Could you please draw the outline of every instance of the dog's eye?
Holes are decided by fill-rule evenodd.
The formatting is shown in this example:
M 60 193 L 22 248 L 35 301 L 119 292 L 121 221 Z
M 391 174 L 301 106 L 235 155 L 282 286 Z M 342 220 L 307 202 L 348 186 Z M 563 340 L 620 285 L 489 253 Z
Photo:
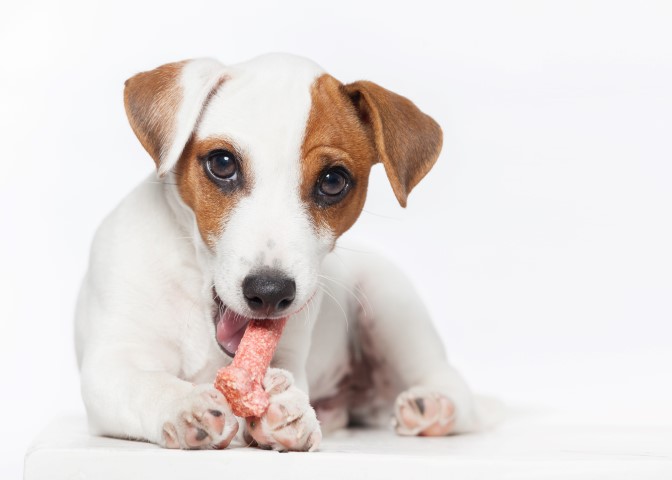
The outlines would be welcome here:
M 351 182 L 348 172 L 339 167 L 331 168 L 325 171 L 320 178 L 317 185 L 317 193 L 319 201 L 323 203 L 330 204 L 336 203 L 342 199 L 349 189 Z
M 341 194 L 347 186 L 347 178 L 340 172 L 336 170 L 330 170 L 324 174 L 320 182 L 320 192 L 326 195 L 333 196 Z
M 209 173 L 218 180 L 232 180 L 236 179 L 238 167 L 235 155 L 231 152 L 226 150 L 216 150 L 209 153 L 207 157 L 206 164 Z

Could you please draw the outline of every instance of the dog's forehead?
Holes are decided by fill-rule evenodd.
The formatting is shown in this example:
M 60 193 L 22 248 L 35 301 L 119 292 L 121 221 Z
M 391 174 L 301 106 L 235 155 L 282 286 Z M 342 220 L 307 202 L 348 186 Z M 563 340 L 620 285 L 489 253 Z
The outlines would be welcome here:
M 250 154 L 273 154 L 282 156 L 298 153 L 305 129 L 311 106 L 311 88 L 317 78 L 325 73 L 323 69 L 312 61 L 301 57 L 285 54 L 270 54 L 239 64 L 231 66 L 226 79 L 210 101 L 202 117 L 196 132 L 197 138 L 206 138 L 216 136 L 227 136 Z

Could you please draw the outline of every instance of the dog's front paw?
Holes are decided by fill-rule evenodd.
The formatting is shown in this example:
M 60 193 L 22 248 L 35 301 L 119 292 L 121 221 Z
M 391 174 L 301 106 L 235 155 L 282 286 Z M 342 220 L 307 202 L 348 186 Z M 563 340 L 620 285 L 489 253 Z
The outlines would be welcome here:
M 455 408 L 453 403 L 446 395 L 421 387 L 414 387 L 400 394 L 397 398 L 395 404 L 395 414 L 394 423 L 396 432 L 401 435 L 442 436 L 449 434 L 453 431 L 454 427 Z
M 270 406 L 262 417 L 247 418 L 247 433 L 261 448 L 268 448 L 280 451 L 312 451 L 317 449 L 321 440 L 322 436 L 318 420 L 306 394 L 293 385 L 293 378 L 289 372 L 279 369 L 269 369 L 264 379 L 263 386 L 270 396 Z
M 166 448 L 196 449 L 211 448 L 225 449 L 238 431 L 238 422 L 224 396 L 210 385 L 198 385 L 185 397 L 176 399 L 168 418 L 163 425 L 160 445 Z

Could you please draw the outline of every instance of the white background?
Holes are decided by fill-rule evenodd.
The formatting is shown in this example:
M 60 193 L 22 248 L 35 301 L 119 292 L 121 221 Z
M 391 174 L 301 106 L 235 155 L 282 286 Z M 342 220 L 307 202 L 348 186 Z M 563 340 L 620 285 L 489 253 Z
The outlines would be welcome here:
M 73 348 L 73 309 L 93 233 L 100 220 L 154 166 L 129 129 L 122 105 L 123 80 L 137 72 L 183 58 L 213 56 L 229 64 L 269 51 L 287 51 L 311 57 L 344 82 L 366 77 L 410 98 L 443 125 L 446 146 L 436 167 L 411 195 L 407 211 L 397 205 L 380 167 L 375 169 L 365 212 L 348 236 L 362 239 L 396 259 L 416 281 L 434 316 L 453 360 L 476 390 L 494 394 L 514 405 L 588 411 L 596 423 L 672 424 L 672 252 L 672 11 L 668 2 L 424 2 L 288 2 L 224 1 L 159 2 L 147 7 L 142 1 L 0 3 L 0 370 L 1 391 L 0 478 L 19 478 L 24 448 L 47 421 L 60 413 L 82 411 Z

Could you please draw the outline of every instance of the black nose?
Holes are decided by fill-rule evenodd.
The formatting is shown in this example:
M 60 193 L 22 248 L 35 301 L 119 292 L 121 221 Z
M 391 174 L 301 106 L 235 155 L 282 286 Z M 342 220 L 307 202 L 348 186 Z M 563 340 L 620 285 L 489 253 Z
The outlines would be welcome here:
M 295 297 L 296 289 L 295 281 L 287 276 L 279 270 L 271 269 L 267 269 L 248 275 L 243 281 L 242 287 L 244 296 L 249 306 L 253 311 L 267 315 L 282 311 L 288 307 L 293 301 Z

